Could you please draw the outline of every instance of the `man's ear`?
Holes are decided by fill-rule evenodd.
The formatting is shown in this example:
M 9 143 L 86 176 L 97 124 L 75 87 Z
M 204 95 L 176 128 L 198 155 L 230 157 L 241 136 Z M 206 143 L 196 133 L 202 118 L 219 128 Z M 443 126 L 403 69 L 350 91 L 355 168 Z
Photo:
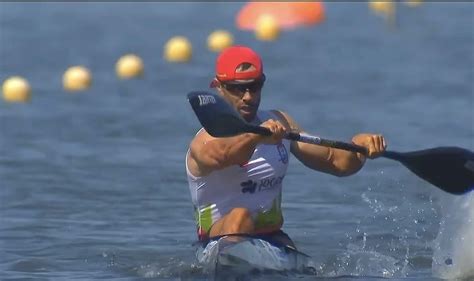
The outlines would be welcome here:
M 224 94 L 222 87 L 222 85 L 218 85 L 220 86 L 216 86 L 215 88 L 218 93 L 222 95 Z
M 218 80 L 216 79 L 218 78 L 214 78 L 213 81 L 214 84 L 216 89 L 221 90 L 223 86 L 222 87 L 222 83 Z
M 212 88 L 216 88 L 220 86 L 221 85 L 218 79 L 217 78 L 213 78 L 213 79 L 210 84 L 211 89 Z

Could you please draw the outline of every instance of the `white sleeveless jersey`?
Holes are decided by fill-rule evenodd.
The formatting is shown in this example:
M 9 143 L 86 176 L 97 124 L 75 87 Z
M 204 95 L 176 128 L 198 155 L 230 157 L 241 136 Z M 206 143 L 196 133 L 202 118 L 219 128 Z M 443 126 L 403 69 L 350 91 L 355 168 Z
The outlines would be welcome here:
M 286 174 L 289 158 L 290 140 L 283 140 L 281 144 L 275 145 L 259 144 L 248 162 L 242 165 L 235 165 L 212 172 L 208 175 L 201 177 L 192 176 L 188 168 L 186 155 L 186 168 L 190 192 L 194 206 L 199 235 L 206 235 L 213 224 L 232 209 L 239 207 L 248 209 L 251 213 L 259 230 L 273 226 L 281 226 L 283 222 L 281 211 L 281 202 L 282 182 Z M 258 111 L 257 118 L 263 122 L 271 118 L 278 119 L 275 115 L 268 111 Z

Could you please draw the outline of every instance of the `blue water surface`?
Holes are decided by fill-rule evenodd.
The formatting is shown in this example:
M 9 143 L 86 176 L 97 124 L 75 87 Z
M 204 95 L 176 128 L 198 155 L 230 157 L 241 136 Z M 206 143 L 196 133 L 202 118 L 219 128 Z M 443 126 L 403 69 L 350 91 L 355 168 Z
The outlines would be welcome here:
M 252 33 L 238 30 L 234 25 L 236 14 L 244 3 L 86 3 L 0 3 L 0 81 L 17 74 L 26 77 L 32 86 L 32 100 L 26 104 L 0 103 L 0 270 L 3 280 L 137 280 L 148 278 L 163 280 L 207 280 L 194 258 L 193 245 L 196 240 L 193 212 L 186 180 L 184 159 L 188 144 L 200 126 L 185 98 L 191 90 L 206 90 L 213 75 L 215 55 L 206 48 L 207 35 L 216 29 L 226 29 L 234 34 L 236 43 L 249 45 L 262 54 L 267 78 L 261 108 L 276 108 L 286 111 L 308 132 L 328 138 L 348 141 L 357 132 L 383 133 L 393 151 L 408 151 L 440 146 L 457 146 L 474 150 L 473 31 L 474 5 L 470 3 L 426 3 L 414 9 L 398 2 L 397 26 L 390 26 L 368 9 L 367 3 L 325 3 L 326 19 L 323 24 L 284 32 L 276 42 L 258 42 Z M 398 280 L 434 280 L 448 276 L 469 278 L 469 269 L 461 266 L 455 275 L 439 275 L 439 265 L 431 265 L 434 254 L 441 256 L 449 251 L 432 243 L 439 236 L 440 223 L 450 221 L 443 209 L 453 197 L 420 179 L 397 162 L 386 159 L 369 160 L 362 171 L 350 177 L 339 178 L 312 171 L 293 158 L 284 185 L 283 204 L 286 230 L 301 250 L 311 255 L 318 266 L 317 275 L 254 277 L 258 280 L 309 280 L 337 277 L 341 280 L 386 278 Z M 92 88 L 80 94 L 62 91 L 62 74 L 71 65 L 86 65 L 93 74 Z M 174 35 L 187 36 L 193 45 L 193 58 L 189 63 L 171 64 L 163 60 L 163 45 Z M 145 76 L 137 80 L 118 80 L 113 67 L 119 57 L 130 52 L 138 54 L 145 62 Z M 472 246 L 473 232 L 456 232 L 465 236 L 464 254 L 474 253 Z M 473 212 L 462 218 L 462 222 L 473 224 Z

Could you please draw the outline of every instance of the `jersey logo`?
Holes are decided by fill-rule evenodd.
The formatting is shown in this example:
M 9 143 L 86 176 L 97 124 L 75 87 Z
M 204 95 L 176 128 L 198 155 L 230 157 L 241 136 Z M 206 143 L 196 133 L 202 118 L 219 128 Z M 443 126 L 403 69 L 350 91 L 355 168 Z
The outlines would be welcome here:
M 278 177 L 274 177 L 263 179 L 257 182 L 253 181 L 254 180 L 249 180 L 241 183 L 242 189 L 241 188 L 242 193 L 249 193 L 254 194 L 257 190 L 258 192 L 272 189 L 276 186 L 282 183 L 284 176 L 280 176 Z
M 280 157 L 279 162 L 280 160 L 283 164 L 287 164 L 288 162 L 288 153 L 285 147 L 282 143 L 281 143 L 277 145 L 277 149 Z
M 242 193 L 246 193 L 248 192 L 253 194 L 255 192 L 257 185 L 258 184 L 252 181 L 253 180 L 250 180 L 243 182 L 240 184 L 243 188 L 242 189 Z

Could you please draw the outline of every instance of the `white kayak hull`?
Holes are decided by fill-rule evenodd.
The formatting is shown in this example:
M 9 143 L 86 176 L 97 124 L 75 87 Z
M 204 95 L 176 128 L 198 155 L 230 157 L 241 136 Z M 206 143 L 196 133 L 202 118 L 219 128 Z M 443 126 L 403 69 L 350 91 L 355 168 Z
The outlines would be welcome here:
M 203 266 L 205 271 L 216 279 L 222 279 L 221 277 L 217 278 L 215 276 L 230 275 L 242 275 L 264 273 L 285 273 L 292 272 L 296 273 L 313 272 L 315 267 L 311 257 L 289 246 L 276 246 L 266 241 L 261 239 L 242 236 L 221 237 L 218 241 L 212 241 L 203 249 L 198 250 L 197 255 L 198 260 Z

